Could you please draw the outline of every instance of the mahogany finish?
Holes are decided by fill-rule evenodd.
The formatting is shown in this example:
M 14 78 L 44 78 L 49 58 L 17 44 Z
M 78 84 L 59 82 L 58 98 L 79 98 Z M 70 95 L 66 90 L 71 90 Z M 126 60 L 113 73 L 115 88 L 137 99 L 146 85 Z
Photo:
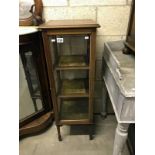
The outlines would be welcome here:
M 56 21 L 50 21 L 39 26 L 42 31 L 43 40 L 44 44 L 44 48 L 47 66 L 49 80 L 54 111 L 56 124 L 58 133 L 58 138 L 60 142 L 62 139 L 60 132 L 60 126 L 65 125 L 76 125 L 81 124 L 86 125 L 90 125 L 90 139 L 94 138 L 92 135 L 93 113 L 93 106 L 94 98 L 93 100 L 94 91 L 95 69 L 95 65 L 96 33 L 96 28 L 101 27 L 97 23 L 91 20 L 60 20 Z M 64 66 L 59 65 L 58 62 L 60 56 L 60 52 L 58 55 L 58 39 L 57 35 L 62 37 L 69 36 L 68 38 L 78 36 L 88 36 L 87 47 L 87 52 L 89 53 L 87 56 L 88 60 L 88 64 L 84 65 L 80 65 L 75 57 L 75 61 L 68 60 L 72 63 Z M 69 84 L 70 82 L 63 81 L 60 77 L 61 76 L 61 72 L 66 71 L 79 71 L 77 70 L 88 72 L 88 79 L 86 80 L 88 83 L 88 92 L 82 87 L 82 83 L 77 84 L 72 81 L 70 86 Z M 57 89 L 62 88 L 62 91 L 57 90 L 56 81 L 59 85 Z M 88 108 L 85 112 L 85 106 L 88 101 Z M 58 77 L 58 83 L 55 79 L 56 74 Z M 73 91 L 69 92 L 70 88 L 73 89 Z M 55 63 L 53 56 L 55 53 Z M 69 109 L 71 107 L 72 111 Z M 74 46 L 72 50 L 75 48 Z M 75 108 L 75 104 L 77 107 Z M 74 89 L 76 90 L 75 93 Z M 79 61 L 79 55 L 78 58 Z
M 55 29 L 59 28 L 58 29 L 62 28 L 63 29 L 78 28 L 98 28 L 100 27 L 95 21 L 91 20 L 87 19 L 89 20 L 52 20 L 45 23 L 39 26 L 41 29 Z M 88 29 L 87 29 L 88 31 L 90 30 Z
M 35 135 L 40 133 L 44 131 L 53 123 L 53 119 L 50 118 L 54 118 L 54 116 L 53 112 L 47 112 L 46 114 L 42 115 L 31 122 L 21 127 L 19 130 L 20 139 L 24 138 L 31 135 Z

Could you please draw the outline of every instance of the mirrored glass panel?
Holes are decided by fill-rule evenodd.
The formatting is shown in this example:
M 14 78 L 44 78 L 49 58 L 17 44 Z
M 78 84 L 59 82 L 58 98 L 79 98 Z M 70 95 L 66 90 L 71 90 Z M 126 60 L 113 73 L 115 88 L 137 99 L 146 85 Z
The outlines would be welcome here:
M 23 52 L 20 56 L 19 61 L 19 118 L 20 120 L 25 118 L 31 115 L 32 114 L 37 112 L 43 108 L 42 103 L 40 90 L 40 86 L 36 70 L 33 59 L 31 50 L 27 52 Z

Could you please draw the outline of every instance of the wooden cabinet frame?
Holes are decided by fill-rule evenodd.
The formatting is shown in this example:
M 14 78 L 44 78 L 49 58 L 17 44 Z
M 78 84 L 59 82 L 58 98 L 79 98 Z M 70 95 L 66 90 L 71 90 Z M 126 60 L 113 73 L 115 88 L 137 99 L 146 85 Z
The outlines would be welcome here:
M 58 137 L 60 141 L 62 140 L 60 132 L 60 126 L 65 125 L 80 125 L 80 124 L 92 126 L 93 122 L 93 100 L 94 90 L 95 70 L 95 60 L 96 40 L 96 28 L 100 26 L 99 25 L 92 21 L 88 20 L 79 21 L 78 19 L 75 23 L 75 21 L 69 20 L 71 21 L 50 21 L 54 24 L 48 23 L 46 23 L 40 26 L 42 30 L 43 41 L 44 43 L 44 48 L 46 60 L 48 70 L 48 74 L 50 85 L 51 95 L 52 97 L 56 123 L 58 132 Z M 56 35 L 88 35 L 90 36 L 89 59 L 89 63 L 88 67 L 70 67 L 67 69 L 71 70 L 78 69 L 85 70 L 89 71 L 89 92 L 88 96 L 84 97 L 88 98 L 89 107 L 88 110 L 88 119 L 67 120 L 60 120 L 59 115 L 59 111 L 58 102 L 60 102 L 60 101 L 57 96 L 55 84 L 54 74 L 53 65 L 51 58 L 52 57 L 51 52 L 50 46 L 49 37 Z M 70 97 L 67 98 L 72 98 L 76 97 L 80 98 L 84 96 L 80 95 L 77 96 L 73 94 L 72 93 Z M 90 132 L 90 139 L 92 139 L 92 132 Z

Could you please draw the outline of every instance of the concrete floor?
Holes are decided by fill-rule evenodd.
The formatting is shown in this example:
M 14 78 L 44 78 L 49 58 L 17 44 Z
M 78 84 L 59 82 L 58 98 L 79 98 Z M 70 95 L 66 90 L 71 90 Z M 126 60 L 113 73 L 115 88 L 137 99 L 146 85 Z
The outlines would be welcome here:
M 19 146 L 19 151 L 20 155 L 112 155 L 113 148 L 113 144 L 116 126 L 117 124 L 115 116 L 110 115 L 105 119 L 104 120 L 99 116 L 95 116 L 95 120 L 96 124 L 95 129 L 95 136 L 93 140 L 89 140 L 89 136 L 85 134 L 86 135 L 81 135 L 80 132 L 85 130 L 80 127 L 61 126 L 61 132 L 63 140 L 62 142 L 59 142 L 57 138 L 57 133 L 56 126 L 54 125 L 50 127 L 47 131 L 42 134 L 35 136 L 26 138 L 20 141 Z M 122 155 L 129 155 L 129 150 L 128 152 L 127 146 L 125 146 L 124 151 Z

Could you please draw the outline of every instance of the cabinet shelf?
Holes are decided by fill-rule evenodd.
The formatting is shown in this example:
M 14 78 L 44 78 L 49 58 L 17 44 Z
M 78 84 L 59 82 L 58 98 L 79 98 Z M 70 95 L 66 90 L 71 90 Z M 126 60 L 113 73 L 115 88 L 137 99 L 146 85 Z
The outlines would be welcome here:
M 88 120 L 88 99 L 70 99 L 72 100 L 64 99 L 66 100 L 62 100 L 60 107 L 60 114 L 59 112 L 60 119 L 62 122 L 66 120 L 70 120 L 71 121 L 76 120 L 74 121 L 81 120 Z
M 56 70 L 61 70 L 76 69 L 89 69 L 89 66 L 86 61 L 86 57 L 85 56 L 77 55 L 69 55 L 71 56 L 66 55 L 64 56 L 60 56 L 59 59 L 57 67 L 56 65 Z
M 86 79 L 78 79 L 74 80 L 62 80 L 62 86 L 61 84 L 60 95 L 59 93 L 58 97 L 63 97 L 61 98 L 66 97 L 89 97 L 88 88 L 87 84 Z

